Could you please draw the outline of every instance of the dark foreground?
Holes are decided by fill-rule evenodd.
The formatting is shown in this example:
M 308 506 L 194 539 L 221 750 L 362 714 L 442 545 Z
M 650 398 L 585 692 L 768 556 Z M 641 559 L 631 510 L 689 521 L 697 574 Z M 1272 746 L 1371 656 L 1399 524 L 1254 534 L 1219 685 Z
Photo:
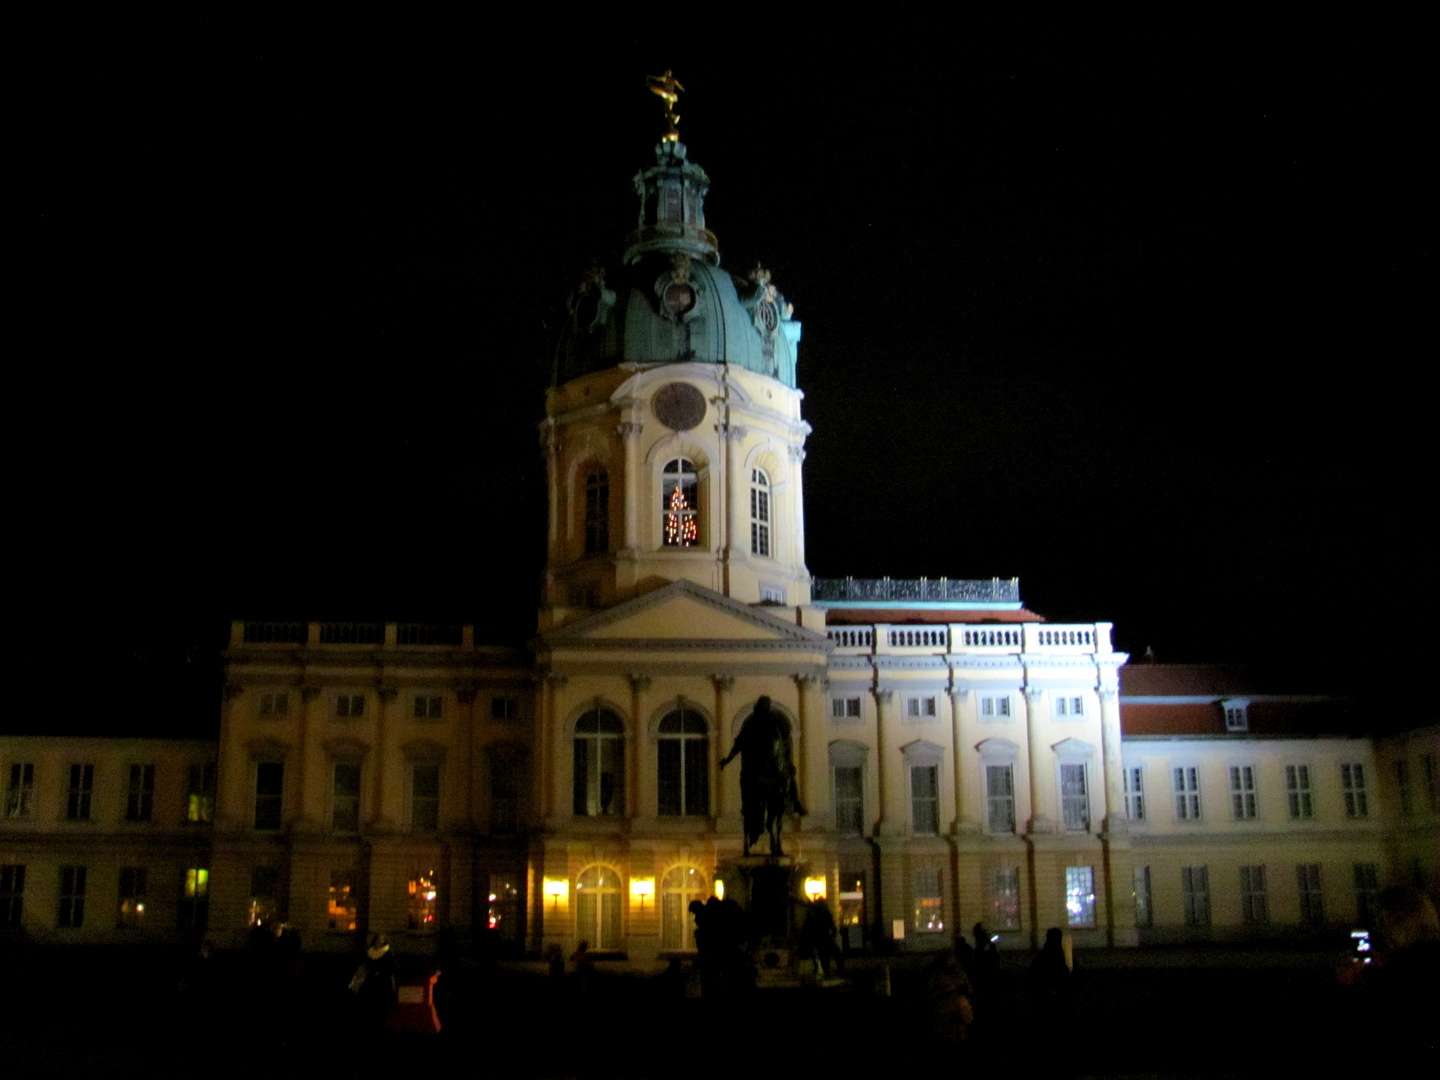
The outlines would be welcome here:
M 378 1035 L 363 1029 L 346 985 L 355 962 L 334 956 L 306 956 L 295 979 L 249 972 L 243 954 L 221 955 L 198 991 L 179 993 L 186 958 L 161 950 L 8 949 L 0 974 L 0 1055 L 6 1074 L 19 1077 L 233 1077 L 436 1075 L 519 1077 L 636 1077 L 880 1076 L 931 1068 L 958 1076 L 1213 1077 L 1371 1072 L 1381 1059 L 1385 1033 L 1358 1019 L 1353 1000 L 1333 979 L 1343 953 L 1215 948 L 1079 953 L 1070 1008 L 1038 1007 L 1027 994 L 1026 955 L 1007 954 L 997 989 L 978 1002 L 970 1037 L 960 1046 L 938 1045 L 932 1037 L 923 956 L 851 959 L 847 986 L 776 989 L 721 1003 L 686 996 L 682 984 L 601 970 L 583 992 L 570 977 L 557 985 L 538 967 L 453 962 L 440 978 L 436 998 L 444 1029 L 439 1036 Z M 887 964 L 891 994 L 883 994 Z

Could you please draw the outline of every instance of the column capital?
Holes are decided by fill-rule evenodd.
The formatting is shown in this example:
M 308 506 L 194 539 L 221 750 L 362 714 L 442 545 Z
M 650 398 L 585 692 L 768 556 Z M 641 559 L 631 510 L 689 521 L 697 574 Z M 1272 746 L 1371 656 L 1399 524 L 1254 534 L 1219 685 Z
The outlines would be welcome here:
M 394 687 L 379 687 L 378 694 L 382 703 L 387 703 L 393 701 L 398 695 L 398 689 Z
M 245 689 L 243 685 L 232 683 L 226 683 L 224 687 L 224 695 L 227 700 L 233 700 L 239 697 L 244 693 Z
M 1100 700 L 1108 704 L 1112 704 L 1117 700 L 1119 692 L 1117 687 L 1101 687 L 1098 691 Z
M 618 424 L 615 429 L 617 434 L 625 439 L 633 440 L 638 439 L 643 427 L 641 423 L 630 421 L 625 421 Z
M 806 451 L 802 446 L 792 445 L 787 448 L 789 459 L 794 463 L 798 464 L 803 462 L 806 457 Z
M 797 685 L 802 691 L 813 689 L 827 681 L 824 676 L 818 673 L 811 672 L 809 673 L 798 673 L 792 676 Z
M 474 703 L 478 693 L 478 689 L 474 686 L 465 686 L 456 688 L 455 693 L 460 704 L 469 706 Z
M 553 690 L 558 690 L 564 687 L 568 682 L 568 676 L 561 674 L 549 673 L 544 676 L 545 683 Z
M 651 677 L 647 675 L 637 674 L 631 674 L 627 677 L 634 693 L 640 693 L 649 689 L 652 683 Z
M 727 692 L 733 690 L 735 683 L 735 676 L 727 674 L 714 674 L 710 678 L 718 691 Z
M 878 704 L 888 705 L 892 703 L 894 694 L 893 689 L 875 687 L 871 691 Z
M 307 703 L 319 697 L 321 693 L 321 688 L 313 686 L 302 686 L 300 690 L 302 701 Z
M 740 441 L 747 437 L 749 433 L 749 428 L 742 424 L 731 423 L 722 425 L 722 437 L 727 441 Z

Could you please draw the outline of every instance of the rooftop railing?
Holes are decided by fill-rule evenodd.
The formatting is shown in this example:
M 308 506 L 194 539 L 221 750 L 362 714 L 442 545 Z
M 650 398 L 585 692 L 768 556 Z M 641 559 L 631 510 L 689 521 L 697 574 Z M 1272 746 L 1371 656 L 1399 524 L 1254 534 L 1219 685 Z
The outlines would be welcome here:
M 836 626 L 827 629 L 827 636 L 838 654 L 1001 654 L 1042 653 L 1091 654 L 1112 652 L 1110 623 L 1082 624 L 1026 623 L 1005 625 L 947 624 L 915 625 L 883 624 Z
M 939 578 L 901 579 L 860 579 L 847 577 L 838 579 L 816 578 L 812 580 L 812 599 L 816 602 L 853 602 L 857 601 L 939 603 L 969 602 L 1020 603 L 1019 578 L 1002 579 L 996 578 L 979 580 Z

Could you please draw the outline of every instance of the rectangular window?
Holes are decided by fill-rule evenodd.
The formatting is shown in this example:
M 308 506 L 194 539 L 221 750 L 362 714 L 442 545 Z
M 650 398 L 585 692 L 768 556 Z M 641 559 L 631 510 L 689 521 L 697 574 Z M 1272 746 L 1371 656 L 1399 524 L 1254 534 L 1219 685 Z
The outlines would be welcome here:
M 937 699 L 933 696 L 923 696 L 906 698 L 906 716 L 913 719 L 934 718 L 937 714 Z
M 1268 908 L 1265 871 L 1264 865 L 1246 865 L 1239 868 L 1243 921 L 1252 924 L 1264 924 L 1268 922 Z
M 136 929 L 142 926 L 146 911 L 147 871 L 142 867 L 125 867 L 120 870 L 117 923 L 118 929 Z
M 1153 920 L 1153 912 L 1151 894 L 1150 867 L 1146 865 L 1134 867 L 1132 877 L 1132 893 L 1135 905 L 1135 926 L 1142 928 L 1151 927 Z
M 179 913 L 179 924 L 181 929 L 200 931 L 205 929 L 208 919 L 208 884 L 209 868 L 193 867 L 185 869 Z
M 1308 765 L 1286 765 L 1285 769 L 1287 793 L 1288 811 L 1290 819 L 1303 820 L 1310 819 L 1313 815 L 1313 800 Z
M 365 698 L 363 694 L 348 695 L 342 694 L 336 698 L 336 711 L 335 715 L 339 718 L 356 718 L 364 716 Z
M 495 753 L 490 758 L 489 770 L 490 788 L 490 831 L 496 835 L 511 835 L 519 831 L 519 807 L 520 791 L 518 771 L 519 763 L 514 757 Z
M 990 876 L 990 927 L 994 930 L 1018 930 L 1020 926 L 1020 888 L 1018 867 L 1001 867 L 992 870 Z
M 438 829 L 440 792 L 439 764 L 414 764 L 411 775 L 411 830 L 418 832 L 432 832 Z
M 1015 806 L 1013 776 L 1013 765 L 986 765 L 987 813 L 989 831 L 996 833 L 1013 833 L 1015 829 Z
M 129 770 L 126 795 L 126 820 L 133 822 L 148 822 L 152 820 L 155 765 L 130 765 Z
M 1061 788 L 1063 817 L 1067 831 L 1087 831 L 1090 825 L 1089 810 L 1089 797 L 1085 763 L 1061 764 Z
M 1372 862 L 1353 863 L 1353 878 L 1356 897 L 1357 919 L 1362 926 L 1371 927 L 1374 923 L 1376 911 L 1376 901 L 1379 889 L 1377 866 Z
M 94 764 L 71 764 L 69 772 L 69 783 L 67 791 L 67 807 L 66 816 L 68 820 L 91 820 L 94 779 Z
M 1084 696 L 1070 695 L 1060 695 L 1055 698 L 1054 707 L 1054 716 L 1063 717 L 1075 718 L 1084 716 Z
M 1208 927 L 1210 923 L 1210 897 L 1208 883 L 1208 866 L 1188 866 L 1181 869 L 1181 878 L 1185 925 L 1191 927 Z
M 834 769 L 834 807 L 836 828 L 839 833 L 858 835 L 864 833 L 863 800 L 863 770 L 861 766 L 846 766 L 836 765 Z
M 186 820 L 191 823 L 209 823 L 213 821 L 216 783 L 216 765 L 211 763 L 190 765 L 188 769 L 187 786 Z
M 1093 927 L 1095 923 L 1095 900 L 1093 866 L 1066 867 L 1066 896 L 1067 924 L 1072 927 Z
M 1224 711 L 1226 728 L 1227 732 L 1248 732 L 1248 724 L 1247 705 L 1226 705 Z
M 1341 764 L 1342 785 L 1347 816 L 1353 818 L 1368 816 L 1368 802 L 1366 793 L 1363 766 L 1358 764 Z
M 274 867 L 253 867 L 250 876 L 249 903 L 249 925 L 253 927 L 268 924 L 279 917 L 279 870 Z
M 261 695 L 259 712 L 262 717 L 278 717 L 288 715 L 288 693 L 269 693 Z
M 352 834 L 358 832 L 360 823 L 361 768 L 360 762 L 336 762 L 333 767 L 332 790 L 332 828 L 335 833 Z
M 281 828 L 284 784 L 284 764 L 276 762 L 261 762 L 256 765 L 254 827 L 258 830 L 272 831 Z
M 1323 923 L 1325 919 L 1320 864 L 1301 864 L 1296 867 L 1301 916 L 1302 920 L 1308 923 Z
M 751 510 L 751 550 L 753 554 L 769 557 L 770 553 L 770 494 L 768 480 L 765 474 L 759 470 L 752 470 L 752 484 L 750 492 Z
M 512 696 L 492 696 L 491 701 L 491 718 L 495 720 L 513 720 L 519 717 L 519 698 Z
M 1254 770 L 1252 766 L 1230 767 L 1230 781 L 1232 800 L 1232 817 L 1237 820 L 1254 820 L 1257 815 Z
M 11 763 L 5 801 L 5 817 L 12 819 L 29 819 L 33 813 L 34 763 Z
M 1008 719 L 1012 716 L 1011 699 L 1009 695 L 987 695 L 979 695 L 978 701 L 979 709 L 979 715 L 982 720 L 993 719 Z
M 1395 761 L 1395 770 L 1400 812 L 1402 816 L 1411 816 L 1413 812 L 1413 803 L 1409 765 L 1408 760 L 1402 758 Z
M 1145 820 L 1145 809 L 1142 767 L 1130 767 L 1123 770 L 1123 778 L 1126 814 L 1129 820 L 1138 822 Z
M 409 879 L 407 887 L 408 891 L 407 910 L 408 928 L 413 931 L 434 930 L 438 924 L 438 899 L 437 876 L 434 870 L 415 871 Z
M 1423 754 L 1421 760 L 1429 806 L 1431 812 L 1440 812 L 1440 767 L 1434 754 Z
M 5 864 L 0 866 L 0 927 L 19 927 L 22 922 L 26 864 Z
M 831 699 L 831 713 L 832 719 L 842 720 L 849 719 L 859 719 L 861 715 L 861 697 L 836 697 Z
M 787 602 L 787 593 L 783 587 L 771 584 L 761 583 L 760 588 L 760 599 L 762 603 L 773 603 L 783 605 Z
M 608 526 L 609 495 L 608 473 L 602 468 L 591 470 L 586 478 L 585 495 L 585 554 L 596 554 L 608 552 L 609 547 Z
M 939 831 L 939 808 L 938 765 L 911 766 L 912 821 L 914 833 L 918 835 L 936 835 Z
M 57 917 L 57 926 L 75 928 L 83 925 L 86 884 L 86 866 L 61 866 L 59 873 L 59 895 Z
M 1177 820 L 1186 821 L 1200 820 L 1201 807 L 1198 780 L 1198 767 L 1189 766 L 1173 768 L 1175 799 L 1175 813 Z
M 442 697 L 437 695 L 416 695 L 413 701 L 413 715 L 415 719 L 440 719 L 442 715 Z
M 348 869 L 331 871 L 328 898 L 328 929 L 344 932 L 353 931 L 358 927 L 358 902 L 356 892 L 354 871 Z
M 913 918 L 914 930 L 923 933 L 941 933 L 946 928 L 943 919 L 942 875 L 939 869 L 918 869 L 913 872 L 912 883 L 914 897 Z

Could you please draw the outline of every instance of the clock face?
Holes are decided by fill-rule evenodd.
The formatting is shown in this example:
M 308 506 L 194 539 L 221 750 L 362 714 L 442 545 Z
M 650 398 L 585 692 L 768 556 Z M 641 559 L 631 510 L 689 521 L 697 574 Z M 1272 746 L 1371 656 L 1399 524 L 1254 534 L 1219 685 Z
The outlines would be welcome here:
M 706 414 L 707 403 L 703 394 L 695 387 L 687 383 L 671 382 L 658 389 L 652 399 L 652 411 L 658 420 L 673 431 L 687 431 L 699 426 Z

